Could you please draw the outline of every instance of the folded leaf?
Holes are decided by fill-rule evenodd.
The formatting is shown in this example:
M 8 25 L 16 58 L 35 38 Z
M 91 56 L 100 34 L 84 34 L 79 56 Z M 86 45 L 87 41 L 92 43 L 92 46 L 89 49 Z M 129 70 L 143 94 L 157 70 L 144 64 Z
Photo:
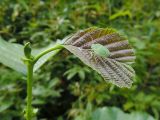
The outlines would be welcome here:
M 116 85 L 120 87 L 131 87 L 133 76 L 134 78 L 135 73 L 133 69 L 130 65 L 130 64 L 134 63 L 135 57 L 133 50 L 129 44 L 127 39 L 119 34 L 114 30 L 110 29 L 96 28 L 91 28 L 84 30 L 76 33 L 67 38 L 65 42 L 64 43 L 64 47 L 67 49 L 79 58 L 86 64 L 96 71 L 100 74 L 101 74 L 103 78 L 107 81 L 111 82 Z M 100 44 L 106 47 L 107 50 L 109 50 L 110 55 L 106 57 L 102 57 L 98 55 L 93 51 L 91 47 L 94 44 Z

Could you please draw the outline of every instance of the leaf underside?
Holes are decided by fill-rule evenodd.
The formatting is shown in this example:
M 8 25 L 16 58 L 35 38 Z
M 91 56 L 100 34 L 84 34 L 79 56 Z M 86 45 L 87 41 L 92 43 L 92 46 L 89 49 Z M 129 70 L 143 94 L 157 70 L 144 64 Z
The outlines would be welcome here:
M 133 69 L 130 65 L 130 64 L 134 63 L 135 59 L 134 51 L 133 50 L 129 44 L 127 39 L 119 34 L 114 30 L 110 29 L 96 28 L 90 28 L 83 31 L 80 31 L 74 34 L 67 38 L 67 39 L 64 43 L 64 47 L 67 49 L 79 58 L 86 64 L 96 71 L 100 74 L 101 74 L 104 79 L 120 87 L 131 87 L 132 83 L 132 80 L 135 74 L 134 70 Z M 97 44 L 97 43 L 102 45 L 106 47 L 109 50 L 110 54 L 107 58 L 102 57 L 98 56 L 92 52 L 91 48 L 92 44 Z

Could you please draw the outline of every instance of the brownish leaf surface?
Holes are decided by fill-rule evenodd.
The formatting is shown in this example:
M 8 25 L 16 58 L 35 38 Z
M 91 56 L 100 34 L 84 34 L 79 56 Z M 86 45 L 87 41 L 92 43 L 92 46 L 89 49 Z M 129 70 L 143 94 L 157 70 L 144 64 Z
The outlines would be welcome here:
M 86 64 L 96 71 L 100 74 L 101 74 L 103 78 L 107 81 L 111 82 L 116 85 L 120 87 L 131 87 L 132 83 L 132 80 L 135 74 L 134 70 L 133 69 L 130 65 L 130 64 L 134 63 L 135 57 L 132 47 L 129 44 L 128 40 L 124 37 L 119 34 L 114 30 L 110 29 L 96 28 L 91 28 L 84 30 L 76 33 L 67 38 L 67 39 L 64 43 L 64 47 L 67 49 L 79 58 Z M 91 45 L 93 44 L 97 44 L 97 43 L 101 44 L 107 48 L 110 52 L 110 56 L 106 58 L 95 55 L 94 53 L 91 49 Z

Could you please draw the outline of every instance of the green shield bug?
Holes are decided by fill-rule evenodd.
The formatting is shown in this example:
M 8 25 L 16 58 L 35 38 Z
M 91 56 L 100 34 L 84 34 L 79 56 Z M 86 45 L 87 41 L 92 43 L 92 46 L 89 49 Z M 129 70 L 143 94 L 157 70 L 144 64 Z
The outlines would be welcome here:
M 104 46 L 100 44 L 92 44 L 91 47 L 92 51 L 97 55 L 101 57 L 108 57 L 110 55 L 110 51 Z

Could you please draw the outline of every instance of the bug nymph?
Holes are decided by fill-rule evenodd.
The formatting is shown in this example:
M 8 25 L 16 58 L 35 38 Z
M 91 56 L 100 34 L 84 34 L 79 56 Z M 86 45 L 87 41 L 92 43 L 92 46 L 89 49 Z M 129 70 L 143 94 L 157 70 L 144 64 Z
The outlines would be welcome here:
M 97 62 L 98 57 L 106 58 L 110 56 L 110 52 L 109 51 L 106 47 L 102 45 L 97 43 L 98 44 L 92 44 L 91 46 L 91 50 L 90 51 L 92 60 L 94 60 L 94 62 L 98 63 Z
M 101 57 L 104 57 L 105 58 L 109 56 L 110 55 L 110 51 L 104 46 L 100 44 L 92 44 L 91 46 L 91 50 L 97 55 Z

